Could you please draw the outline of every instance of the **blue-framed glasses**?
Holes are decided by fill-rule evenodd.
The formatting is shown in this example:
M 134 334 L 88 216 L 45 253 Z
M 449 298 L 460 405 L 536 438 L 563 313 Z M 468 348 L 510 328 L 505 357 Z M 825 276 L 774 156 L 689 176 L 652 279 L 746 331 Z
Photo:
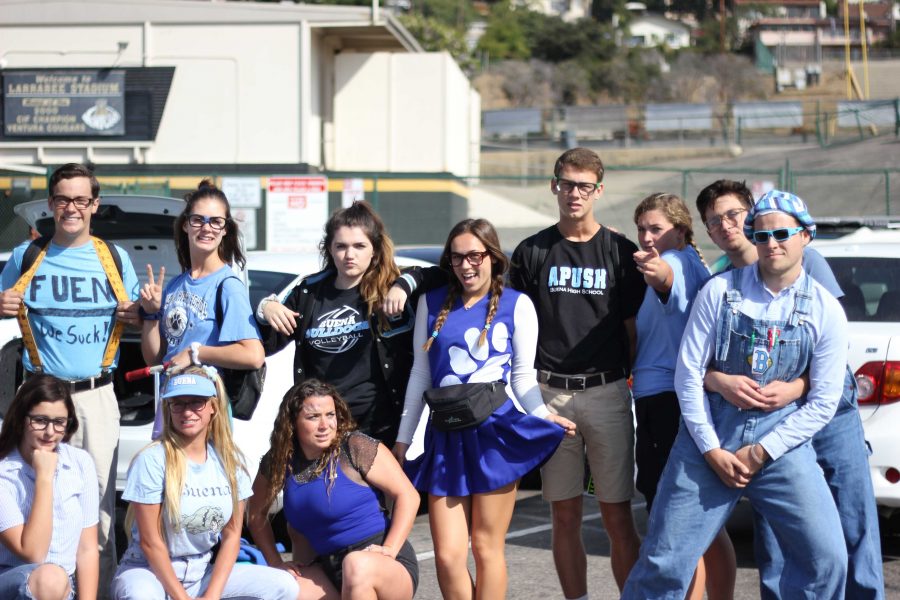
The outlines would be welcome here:
M 190 225 L 195 228 L 201 228 L 204 224 L 208 224 L 214 231 L 222 231 L 226 226 L 228 219 L 224 217 L 216 216 L 210 217 L 197 214 L 190 214 L 187 220 Z
M 785 242 L 798 233 L 804 230 L 804 227 L 795 227 L 791 228 L 782 228 L 771 230 L 757 230 L 753 232 L 752 238 L 755 244 L 764 244 L 768 242 L 770 237 L 774 238 L 776 242 Z

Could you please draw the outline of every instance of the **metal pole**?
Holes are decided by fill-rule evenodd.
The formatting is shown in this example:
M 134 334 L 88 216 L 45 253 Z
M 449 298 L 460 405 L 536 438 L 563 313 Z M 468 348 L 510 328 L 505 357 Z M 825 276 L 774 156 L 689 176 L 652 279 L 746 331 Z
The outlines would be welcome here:
M 890 188 L 890 171 L 887 169 L 884 170 L 885 184 L 885 199 L 886 215 L 890 217 L 891 211 Z

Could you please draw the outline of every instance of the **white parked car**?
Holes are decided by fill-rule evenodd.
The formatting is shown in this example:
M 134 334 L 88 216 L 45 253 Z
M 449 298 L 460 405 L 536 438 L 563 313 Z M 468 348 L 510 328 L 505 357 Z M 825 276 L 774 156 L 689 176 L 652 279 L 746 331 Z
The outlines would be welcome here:
M 897 432 L 900 425 L 900 223 L 878 228 L 861 227 L 838 239 L 817 240 L 813 245 L 827 260 L 845 294 L 842 301 L 850 323 L 850 344 L 849 361 L 859 385 L 859 407 L 867 443 L 871 452 L 869 463 L 877 503 L 885 517 L 900 507 L 900 436 Z
M 180 273 L 172 235 L 174 220 L 184 207 L 183 200 L 160 197 L 103 195 L 99 212 L 92 219 L 93 233 L 124 248 L 128 252 L 141 284 L 146 280 L 146 264 L 152 264 L 155 272 L 164 265 L 168 274 Z M 153 381 L 149 378 L 126 383 L 123 373 L 145 366 L 141 355 L 139 333 L 123 335 L 119 364 L 115 377 L 115 386 L 121 414 L 121 425 L 116 490 L 124 489 L 128 467 L 134 455 L 150 441 L 154 415 Z M 255 477 L 260 458 L 268 449 L 272 426 L 284 393 L 293 385 L 293 344 L 267 359 L 267 376 L 262 397 L 250 421 L 234 420 L 234 439 L 245 455 L 251 478 Z M 302 277 L 320 269 L 320 256 L 259 252 L 248 252 L 246 273 L 237 274 L 248 283 L 252 306 L 256 306 L 261 298 L 273 293 L 285 298 Z M 0 422 L 22 379 L 20 332 L 15 318 L 0 319 Z M 16 207 L 17 214 L 41 233 L 52 231 L 53 224 L 46 200 L 25 203 Z M 398 256 L 400 266 L 430 266 L 427 262 Z M 0 260 L 8 260 L 10 253 L 2 253 Z

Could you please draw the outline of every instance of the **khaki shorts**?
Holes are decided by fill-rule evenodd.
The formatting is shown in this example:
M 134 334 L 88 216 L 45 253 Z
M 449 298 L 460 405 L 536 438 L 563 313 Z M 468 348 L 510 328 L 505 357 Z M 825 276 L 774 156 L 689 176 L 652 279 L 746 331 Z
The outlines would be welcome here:
M 567 418 L 576 423 L 577 428 L 575 437 L 565 437 L 557 450 L 542 468 L 543 498 L 548 501 L 558 501 L 577 497 L 583 493 L 584 457 L 586 452 L 598 500 L 605 503 L 616 503 L 630 500 L 634 494 L 634 423 L 631 393 L 624 378 L 617 381 L 576 392 L 540 385 L 545 404 L 551 412 Z

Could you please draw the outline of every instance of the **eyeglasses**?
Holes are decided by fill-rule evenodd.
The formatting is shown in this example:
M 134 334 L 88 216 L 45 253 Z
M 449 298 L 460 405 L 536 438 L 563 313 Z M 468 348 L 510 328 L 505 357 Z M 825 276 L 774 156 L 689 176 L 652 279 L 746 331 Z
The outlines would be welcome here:
M 464 259 L 469 265 L 477 267 L 481 265 L 486 257 L 490 254 L 488 251 L 481 252 L 473 251 L 465 254 L 464 254 L 450 252 L 450 262 L 453 267 L 460 267 L 463 263 Z
M 94 199 L 87 197 L 79 197 L 71 198 L 61 195 L 56 195 L 51 198 L 51 201 L 54 207 L 58 209 L 62 208 L 63 209 L 67 207 L 69 203 L 73 204 L 77 209 L 86 209 L 93 203 Z
M 54 418 L 52 419 L 43 415 L 27 415 L 31 428 L 36 431 L 42 431 L 46 430 L 48 426 L 52 424 L 53 430 L 57 433 L 65 433 L 71 421 L 71 418 Z
M 187 410 L 194 412 L 198 412 L 202 410 L 209 400 L 208 398 L 195 398 L 197 399 L 185 400 L 180 400 L 170 401 L 169 405 L 172 412 L 181 413 Z
M 724 223 L 731 226 L 736 226 L 739 222 L 739 216 L 742 214 L 747 212 L 747 208 L 736 208 L 728 211 L 721 215 L 714 216 L 706 221 L 706 226 L 708 231 L 712 231 L 722 226 Z
M 226 226 L 228 219 L 224 217 L 215 216 L 213 217 L 209 217 L 197 214 L 192 214 L 188 216 L 188 223 L 195 228 L 200 228 L 207 223 L 213 230 L 219 231 L 223 230 Z
M 560 178 L 556 178 L 555 187 L 556 191 L 567 194 L 577 188 L 579 193 L 582 197 L 586 197 L 599 188 L 600 183 L 581 182 L 577 182 Z
M 770 237 L 774 238 L 776 242 L 785 242 L 798 233 L 804 230 L 804 227 L 795 227 L 791 228 L 781 228 L 773 230 L 757 230 L 752 233 L 753 241 L 757 244 L 764 244 L 768 242 Z

